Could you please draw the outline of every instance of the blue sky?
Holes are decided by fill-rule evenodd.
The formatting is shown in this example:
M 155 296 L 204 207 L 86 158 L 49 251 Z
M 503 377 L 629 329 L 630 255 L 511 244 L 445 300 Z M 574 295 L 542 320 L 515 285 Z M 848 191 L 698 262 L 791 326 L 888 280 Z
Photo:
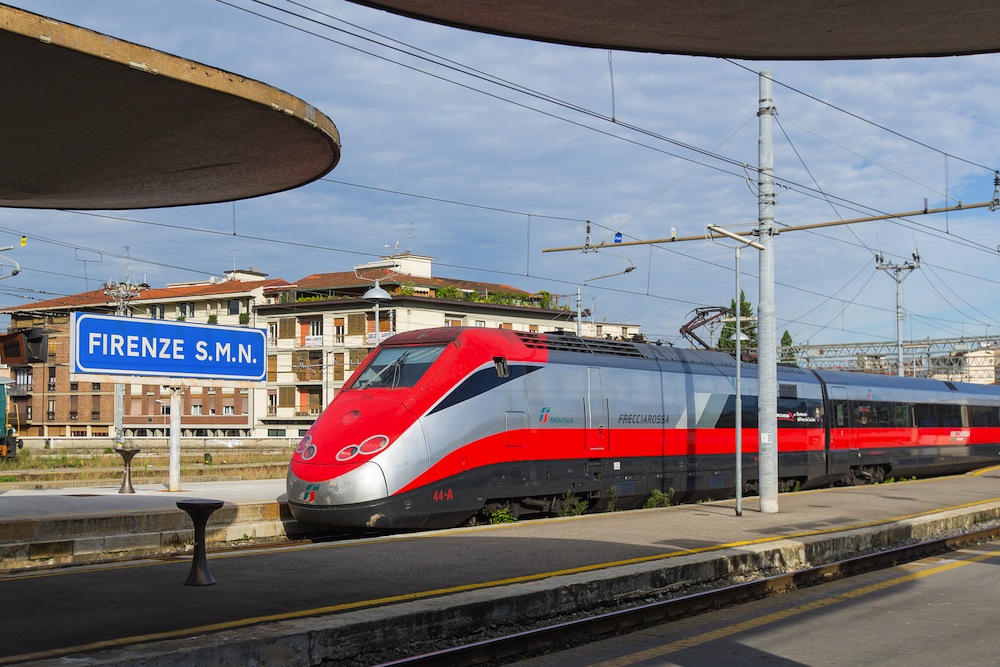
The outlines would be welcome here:
M 536 43 L 425 24 L 341 1 L 155 0 L 12 0 L 15 6 L 267 82 L 316 106 L 332 119 L 343 136 L 342 162 L 325 178 L 296 190 L 237 203 L 173 209 L 89 213 L 0 209 L 0 245 L 14 245 L 27 233 L 28 245 L 7 253 L 21 264 L 23 273 L 0 282 L 0 304 L 8 306 L 94 288 L 126 272 L 155 286 L 251 267 L 291 281 L 312 273 L 344 270 L 397 248 L 435 257 L 435 275 L 510 284 L 523 289 L 581 296 L 599 321 L 638 323 L 650 337 L 685 345 L 677 331 L 695 307 L 729 304 L 734 292 L 733 250 L 703 241 L 587 253 L 541 253 L 543 248 L 582 245 L 588 219 L 595 244 L 620 231 L 627 240 L 702 235 L 708 223 L 745 231 L 756 222 L 757 202 L 748 169 L 757 163 L 757 71 L 771 70 L 778 116 L 774 129 L 778 224 L 791 226 L 893 212 L 990 200 L 1000 147 L 996 117 L 1000 56 L 836 62 L 758 62 L 617 52 Z M 875 252 L 898 264 L 919 252 L 922 266 L 903 282 L 907 339 L 1000 334 L 999 211 L 979 210 L 778 235 L 775 245 L 778 333 L 788 329 L 796 342 L 826 343 L 895 340 L 894 280 L 876 267 Z M 757 304 L 756 256 L 742 252 L 742 285 L 750 301 Z

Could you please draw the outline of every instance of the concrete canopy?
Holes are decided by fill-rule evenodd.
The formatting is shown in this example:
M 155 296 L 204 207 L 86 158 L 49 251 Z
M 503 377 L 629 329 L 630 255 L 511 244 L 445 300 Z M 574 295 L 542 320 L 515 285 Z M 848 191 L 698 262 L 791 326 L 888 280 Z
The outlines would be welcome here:
M 5 97 L 0 109 L 0 126 L 3 132 L 0 166 L 0 206 L 29 208 L 126 209 L 175 206 L 236 200 L 290 189 L 321 177 L 335 167 L 340 157 L 340 136 L 331 119 L 296 97 L 257 81 L 11 7 L 0 5 L 0 63 Z
M 1000 51 L 1000 32 L 995 28 L 1000 17 L 1000 3 L 995 0 L 964 0 L 954 3 L 937 0 L 752 0 L 744 3 L 731 0 L 351 0 L 361 4 L 428 21 L 490 33 L 581 46 L 649 52 L 725 57 L 756 60 L 813 60 L 958 55 Z

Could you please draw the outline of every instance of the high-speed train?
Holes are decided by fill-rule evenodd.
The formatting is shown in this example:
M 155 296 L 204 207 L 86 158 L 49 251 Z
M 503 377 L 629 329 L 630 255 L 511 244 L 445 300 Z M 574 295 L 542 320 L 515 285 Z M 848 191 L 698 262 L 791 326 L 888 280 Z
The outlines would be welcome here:
M 397 334 L 374 349 L 299 443 L 288 468 L 287 494 L 290 511 L 300 522 L 343 528 L 411 529 L 453 526 L 483 518 L 504 505 L 514 514 L 558 512 L 564 503 L 586 500 L 591 510 L 639 507 L 652 492 L 674 490 L 676 500 L 729 497 L 735 493 L 735 359 L 730 355 L 629 342 L 497 329 L 448 327 Z M 1000 387 L 778 366 L 778 479 L 782 489 L 876 482 L 892 477 L 929 476 L 961 472 L 1000 462 Z M 757 476 L 757 367 L 746 363 L 741 367 L 744 493 L 755 493 Z

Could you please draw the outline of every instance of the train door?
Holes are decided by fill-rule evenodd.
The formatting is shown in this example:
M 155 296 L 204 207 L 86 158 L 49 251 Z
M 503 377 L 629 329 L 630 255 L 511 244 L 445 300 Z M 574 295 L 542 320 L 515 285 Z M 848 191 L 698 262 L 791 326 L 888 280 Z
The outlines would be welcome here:
M 829 438 L 827 462 L 827 474 L 842 474 L 848 471 L 852 462 L 857 456 L 856 444 L 846 387 L 832 385 L 828 387 L 830 404 L 829 417 Z
M 604 396 L 601 372 L 601 368 L 588 368 L 588 386 L 586 402 L 586 427 L 585 431 L 586 447 L 590 452 L 607 450 L 609 446 L 609 413 L 607 401 Z

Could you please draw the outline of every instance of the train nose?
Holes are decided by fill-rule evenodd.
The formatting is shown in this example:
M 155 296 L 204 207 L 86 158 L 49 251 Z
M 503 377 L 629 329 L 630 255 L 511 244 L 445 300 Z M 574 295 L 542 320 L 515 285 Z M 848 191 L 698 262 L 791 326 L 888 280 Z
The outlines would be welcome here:
M 312 481 L 302 478 L 289 468 L 286 481 L 287 496 L 290 503 L 318 506 L 340 506 L 368 502 L 384 498 L 388 495 L 387 483 L 381 467 L 375 461 L 367 461 L 359 466 L 321 481 Z

